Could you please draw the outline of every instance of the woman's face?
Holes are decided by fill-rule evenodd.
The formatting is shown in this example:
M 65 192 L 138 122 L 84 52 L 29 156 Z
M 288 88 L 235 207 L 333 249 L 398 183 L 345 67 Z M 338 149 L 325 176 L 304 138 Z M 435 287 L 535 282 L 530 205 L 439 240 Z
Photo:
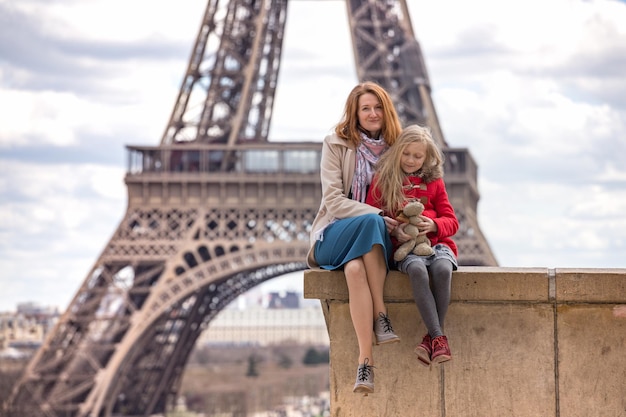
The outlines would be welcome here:
M 400 164 L 402 169 L 404 173 L 409 174 L 413 173 L 419 170 L 423 165 L 425 161 L 427 154 L 427 147 L 425 143 L 414 142 L 407 145 L 403 150 L 400 159 Z
M 358 98 L 358 120 L 360 125 L 365 131 L 369 132 L 369 137 L 374 138 L 378 138 L 383 124 L 383 112 L 382 105 L 374 94 L 370 93 L 366 93 Z

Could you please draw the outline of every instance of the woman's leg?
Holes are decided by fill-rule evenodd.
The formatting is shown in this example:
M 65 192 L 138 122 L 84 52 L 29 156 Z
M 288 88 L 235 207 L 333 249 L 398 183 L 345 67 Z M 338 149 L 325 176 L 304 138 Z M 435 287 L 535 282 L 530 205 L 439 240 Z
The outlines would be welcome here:
M 373 310 L 373 329 L 375 336 L 376 345 L 400 342 L 400 338 L 395 334 L 384 303 L 384 286 L 387 274 L 387 265 L 384 257 L 384 253 L 381 245 L 375 245 L 371 251 L 363 256 L 368 282 L 372 299 Z
M 386 315 L 387 311 L 384 302 L 384 286 L 387 274 L 387 266 L 382 248 L 380 245 L 374 245 L 371 251 L 363 255 L 363 262 L 365 269 L 373 307 L 373 314 L 372 319 L 375 320 L 381 312 Z
M 359 356 L 358 363 L 363 364 L 367 358 L 370 365 L 374 364 L 372 352 L 373 337 L 372 324 L 373 311 L 372 296 L 368 282 L 368 278 L 364 263 L 363 258 L 357 258 L 347 262 L 344 266 L 344 272 L 347 284 L 349 296 L 349 307 L 353 325 L 356 335 L 359 348 Z

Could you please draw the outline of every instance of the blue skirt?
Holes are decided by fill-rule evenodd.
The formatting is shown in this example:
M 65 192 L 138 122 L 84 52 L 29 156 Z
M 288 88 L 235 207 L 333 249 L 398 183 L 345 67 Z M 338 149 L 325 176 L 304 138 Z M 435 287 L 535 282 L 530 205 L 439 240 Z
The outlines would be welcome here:
M 382 245 L 385 261 L 389 270 L 389 260 L 392 255 L 392 243 L 382 216 L 375 214 L 367 214 L 360 216 L 338 220 L 326 227 L 323 233 L 323 240 L 316 241 L 314 253 L 315 260 L 322 269 L 333 270 L 342 268 L 344 264 L 351 260 L 358 258 L 371 251 L 374 245 Z

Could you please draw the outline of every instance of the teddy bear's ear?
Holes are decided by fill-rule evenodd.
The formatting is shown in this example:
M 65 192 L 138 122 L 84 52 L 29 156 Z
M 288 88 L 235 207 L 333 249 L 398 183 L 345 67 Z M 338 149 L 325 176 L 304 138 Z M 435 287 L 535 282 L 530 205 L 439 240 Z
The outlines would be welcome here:
M 403 213 L 409 217 L 416 216 L 420 215 L 423 211 L 424 207 L 419 201 L 415 201 L 415 202 L 408 203 L 404 208 Z

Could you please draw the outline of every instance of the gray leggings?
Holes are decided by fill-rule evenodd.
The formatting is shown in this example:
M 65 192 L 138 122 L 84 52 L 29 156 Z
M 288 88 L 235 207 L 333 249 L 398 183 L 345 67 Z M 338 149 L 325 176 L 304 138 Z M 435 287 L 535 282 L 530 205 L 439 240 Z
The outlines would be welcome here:
M 433 338 L 443 335 L 444 320 L 450 303 L 451 283 L 453 265 L 451 261 L 445 258 L 435 259 L 427 268 L 424 262 L 417 261 L 409 263 L 406 267 L 407 271 L 412 287 L 414 299 L 429 334 Z

